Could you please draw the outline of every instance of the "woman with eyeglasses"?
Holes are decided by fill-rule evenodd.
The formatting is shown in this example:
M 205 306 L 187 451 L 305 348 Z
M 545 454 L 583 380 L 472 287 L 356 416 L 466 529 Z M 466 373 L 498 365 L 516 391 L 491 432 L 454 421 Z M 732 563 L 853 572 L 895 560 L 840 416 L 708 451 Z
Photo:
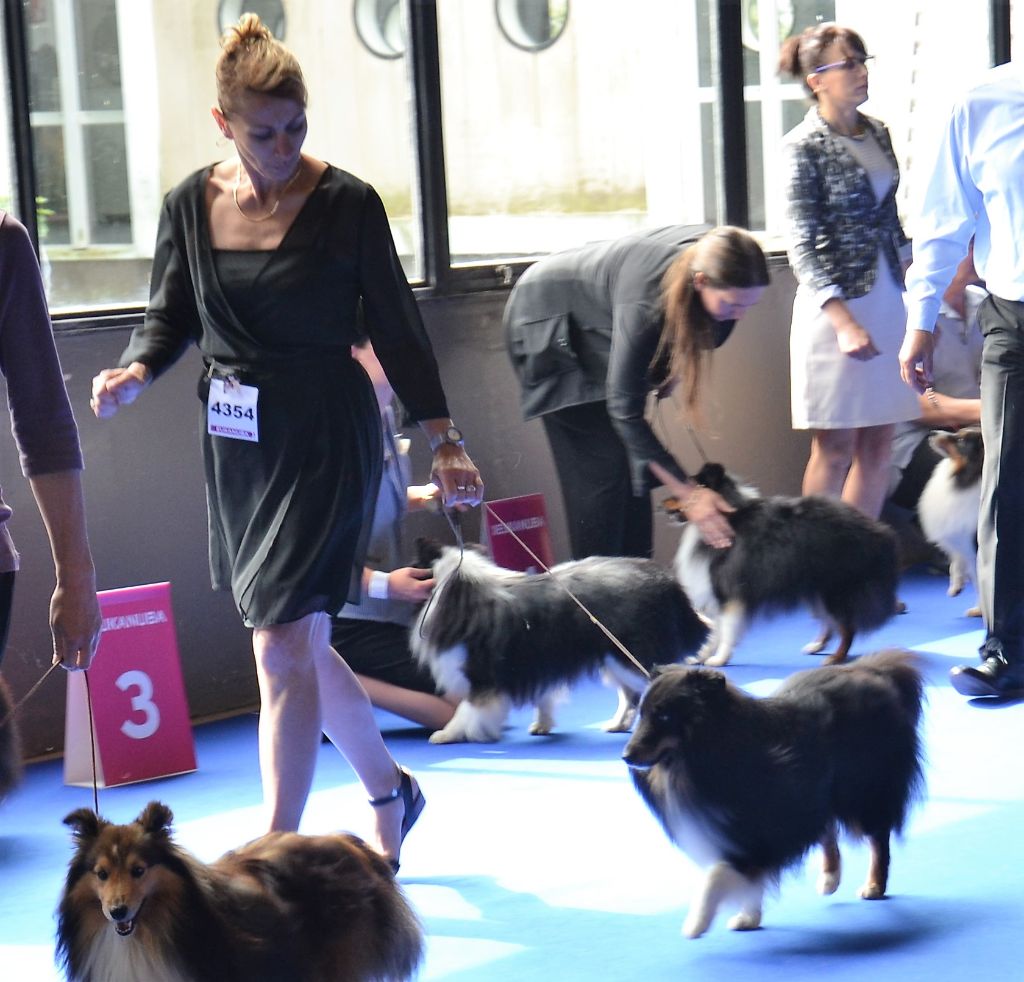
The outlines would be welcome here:
M 904 263 L 910 259 L 910 247 L 897 215 L 895 196 L 900 174 L 888 131 L 883 123 L 858 111 L 868 97 L 868 55 L 862 38 L 851 29 L 823 22 L 784 42 L 779 71 L 802 80 L 813 102 L 805 118 L 785 138 L 788 253 L 798 283 L 791 328 L 791 394 L 793 427 L 811 431 L 811 450 L 803 481 L 803 493 L 836 496 L 875 518 L 879 515 L 887 493 L 894 424 L 916 418 L 919 408 L 900 383 L 898 356 L 906 321 L 903 293 Z

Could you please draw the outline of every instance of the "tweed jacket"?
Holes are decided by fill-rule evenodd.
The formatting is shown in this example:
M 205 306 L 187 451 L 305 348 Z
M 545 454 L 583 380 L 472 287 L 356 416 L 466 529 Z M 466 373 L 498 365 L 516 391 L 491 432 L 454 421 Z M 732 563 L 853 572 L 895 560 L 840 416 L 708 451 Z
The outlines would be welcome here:
M 786 216 L 789 261 L 800 284 L 813 292 L 821 305 L 833 297 L 844 299 L 865 296 L 874 285 L 880 253 L 898 283 L 904 281 L 900 255 L 909 252 L 909 243 L 898 218 L 895 198 L 900 174 L 888 131 L 882 122 L 861 114 L 860 121 L 871 132 L 894 167 L 895 176 L 891 187 L 881 202 L 876 199 L 868 175 L 858 161 L 844 148 L 842 140 L 829 128 L 814 105 L 801 123 L 785 137 L 784 150 L 787 165 Z

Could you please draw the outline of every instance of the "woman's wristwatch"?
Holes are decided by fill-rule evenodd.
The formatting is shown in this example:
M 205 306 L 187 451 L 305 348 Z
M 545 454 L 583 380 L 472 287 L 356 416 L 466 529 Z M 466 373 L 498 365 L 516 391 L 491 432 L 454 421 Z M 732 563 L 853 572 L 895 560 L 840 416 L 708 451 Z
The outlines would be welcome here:
M 455 445 L 460 447 L 464 446 L 464 438 L 461 431 L 453 424 L 447 427 L 443 434 L 433 437 L 430 442 L 431 451 L 435 452 L 442 444 L 447 443 Z

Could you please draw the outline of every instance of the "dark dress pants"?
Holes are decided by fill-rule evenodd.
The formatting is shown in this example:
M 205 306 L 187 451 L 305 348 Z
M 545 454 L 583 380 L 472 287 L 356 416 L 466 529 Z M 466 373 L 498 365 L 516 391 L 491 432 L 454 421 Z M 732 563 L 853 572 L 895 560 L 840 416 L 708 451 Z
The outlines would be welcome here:
M 573 559 L 597 555 L 650 557 L 653 549 L 653 522 L 649 494 L 633 496 L 626 450 L 610 421 L 604 401 L 566 408 L 541 416 L 549 440 L 563 496 Z
M 979 320 L 984 339 L 981 384 L 981 418 L 985 451 L 978 535 L 979 598 L 990 644 L 998 643 L 1009 663 L 1024 669 L 1024 302 L 1008 301 L 991 295 L 979 309 Z

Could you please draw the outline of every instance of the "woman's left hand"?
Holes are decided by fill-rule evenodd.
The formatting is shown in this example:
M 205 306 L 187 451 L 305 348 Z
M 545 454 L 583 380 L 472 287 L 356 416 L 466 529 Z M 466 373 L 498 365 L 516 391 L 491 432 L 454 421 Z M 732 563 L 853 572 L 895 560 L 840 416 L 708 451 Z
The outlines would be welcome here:
M 456 443 L 441 442 L 434 453 L 430 479 L 441 489 L 442 500 L 445 507 L 463 510 L 467 507 L 480 505 L 484 495 L 484 486 L 480 473 L 463 447 Z

